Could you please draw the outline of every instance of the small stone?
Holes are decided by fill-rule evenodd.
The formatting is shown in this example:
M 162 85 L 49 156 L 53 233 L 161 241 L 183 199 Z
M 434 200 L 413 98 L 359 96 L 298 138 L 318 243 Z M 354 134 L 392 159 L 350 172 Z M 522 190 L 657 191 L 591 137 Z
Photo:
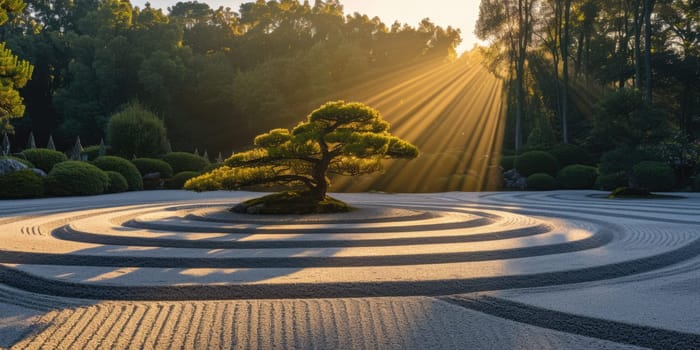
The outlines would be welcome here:
M 14 159 L 11 159 L 8 158 L 4 159 L 0 159 L 0 175 L 4 175 L 10 173 L 20 170 L 29 168 L 26 165 Z

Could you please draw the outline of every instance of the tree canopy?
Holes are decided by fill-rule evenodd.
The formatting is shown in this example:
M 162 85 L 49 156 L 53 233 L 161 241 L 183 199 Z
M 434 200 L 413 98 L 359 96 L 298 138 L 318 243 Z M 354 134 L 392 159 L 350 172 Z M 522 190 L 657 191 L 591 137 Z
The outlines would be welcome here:
M 367 174 L 381 170 L 381 160 L 391 158 L 411 159 L 418 156 L 418 149 L 411 144 L 389 133 L 389 124 L 382 119 L 378 111 L 360 103 L 347 103 L 343 101 L 327 102 L 307 116 L 307 120 L 300 123 L 293 129 L 275 129 L 256 137 L 254 143 L 256 148 L 246 152 L 236 154 L 225 161 L 225 166 L 187 182 L 184 188 L 198 191 L 222 189 L 236 189 L 246 186 L 264 184 L 302 185 L 307 188 L 313 198 L 319 201 L 324 199 L 330 183 L 328 175 L 332 174 L 352 176 Z

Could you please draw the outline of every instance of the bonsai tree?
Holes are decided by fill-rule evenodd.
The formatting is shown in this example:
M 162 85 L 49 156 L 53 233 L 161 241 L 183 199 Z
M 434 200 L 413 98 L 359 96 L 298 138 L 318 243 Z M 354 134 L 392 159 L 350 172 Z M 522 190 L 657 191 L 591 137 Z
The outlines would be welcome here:
M 222 189 L 238 189 L 245 186 L 258 185 L 295 185 L 307 188 L 303 196 L 312 202 L 320 203 L 327 199 L 326 194 L 330 185 L 329 174 L 351 176 L 368 174 L 382 169 L 381 163 L 382 159 L 395 158 L 413 159 L 418 156 L 418 149 L 413 145 L 390 134 L 388 123 L 382 119 L 378 111 L 360 103 L 347 103 L 343 101 L 327 102 L 307 116 L 307 120 L 299 124 L 291 130 L 285 129 L 275 129 L 256 137 L 254 143 L 256 148 L 246 152 L 235 154 L 225 161 L 224 166 L 188 181 L 185 185 L 186 189 L 200 191 Z M 311 212 L 319 212 L 317 207 Z

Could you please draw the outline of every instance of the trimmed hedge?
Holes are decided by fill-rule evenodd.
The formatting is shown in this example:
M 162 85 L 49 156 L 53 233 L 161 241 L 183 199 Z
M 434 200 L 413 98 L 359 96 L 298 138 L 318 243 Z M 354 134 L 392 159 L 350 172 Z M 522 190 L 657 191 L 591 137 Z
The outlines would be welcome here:
M 186 171 L 193 171 L 198 172 L 202 171 L 205 167 L 209 165 L 209 161 L 202 157 L 190 153 L 182 152 L 173 152 L 164 156 L 163 160 L 169 164 L 175 174 Z
M 188 171 L 183 171 L 185 172 L 180 172 L 176 174 L 170 179 L 166 182 L 165 187 L 169 189 L 182 189 L 185 183 L 190 179 L 200 175 L 200 172 Z
M 109 178 L 109 186 L 105 189 L 105 193 L 119 193 L 127 191 L 129 187 L 126 179 L 123 175 L 118 172 L 114 171 L 109 171 L 105 171 L 105 172 Z
M 502 156 L 500 164 L 504 171 L 505 170 L 509 170 L 514 168 L 514 164 L 517 157 L 518 156 Z
M 536 173 L 531 175 L 527 179 L 527 189 L 530 190 L 542 191 L 549 190 L 555 190 L 557 187 L 557 182 L 554 177 L 546 173 Z
M 42 178 L 30 169 L 22 169 L 24 170 L 15 171 L 0 177 L 0 197 L 5 199 L 34 198 L 43 196 L 44 192 L 44 182 Z
M 629 182 L 629 178 L 625 172 L 615 172 L 617 173 L 606 174 L 602 174 L 597 177 L 595 184 L 595 188 L 602 190 L 611 191 L 617 188 L 622 187 L 628 186 Z
M 25 165 L 29 168 L 35 168 L 35 166 L 29 161 L 23 158 L 12 156 L 0 156 L 0 160 L 5 159 L 11 159 L 19 162 Z
M 68 160 L 67 156 L 60 152 L 54 150 L 41 148 L 34 149 L 27 149 L 20 153 L 37 168 L 42 170 L 47 173 L 51 171 L 53 167 L 57 164 Z
M 569 165 L 565 167 L 558 172 L 557 179 L 560 188 L 567 189 L 591 189 L 595 184 L 597 176 L 597 170 L 595 167 L 584 165 L 576 164 L 574 165 Z
M 128 184 L 128 189 L 132 191 L 143 189 L 143 182 L 141 174 L 134 164 L 123 158 L 115 156 L 102 156 L 95 159 L 92 163 L 99 168 L 105 171 L 115 171 L 123 175 Z
M 548 153 L 543 151 L 530 151 L 525 153 L 524 153 L 515 159 L 514 166 L 517 171 L 523 176 L 529 176 L 536 173 L 544 173 L 555 176 L 559 168 L 558 162 L 555 157 Z
M 102 194 L 109 185 L 109 178 L 106 173 L 90 163 L 78 161 L 65 161 L 55 165 L 46 178 L 46 188 L 48 193 L 57 196 L 93 195 Z
M 583 148 L 583 147 L 571 144 L 560 144 L 551 148 L 548 152 L 557 159 L 559 165 L 563 167 L 576 164 L 589 165 L 591 164 L 591 156 L 586 149 Z
M 633 178 L 637 187 L 648 189 L 650 191 L 667 191 L 672 190 L 675 183 L 675 176 L 672 168 L 665 164 L 660 162 L 650 161 L 643 161 L 633 166 Z
M 149 158 L 137 158 L 130 161 L 134 164 L 141 174 L 141 176 L 145 176 L 147 174 L 156 172 L 160 173 L 161 178 L 171 178 L 173 174 L 173 170 L 169 163 L 159 159 Z

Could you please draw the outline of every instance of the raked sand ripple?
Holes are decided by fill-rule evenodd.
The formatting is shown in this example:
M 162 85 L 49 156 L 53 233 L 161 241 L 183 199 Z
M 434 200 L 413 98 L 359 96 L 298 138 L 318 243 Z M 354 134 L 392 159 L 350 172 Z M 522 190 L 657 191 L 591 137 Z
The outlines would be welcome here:
M 137 193 L 97 197 L 91 200 L 1 202 L 0 233 L 3 243 L 0 253 L 0 283 L 40 295 L 97 300 L 131 300 L 124 304 L 100 304 L 46 314 L 41 322 L 61 325 L 75 318 L 91 324 L 75 312 L 90 314 L 90 320 L 108 320 L 116 310 L 141 320 L 151 319 L 150 327 L 183 327 L 157 321 L 165 311 L 200 315 L 209 328 L 228 322 L 227 313 L 247 312 L 251 323 L 251 308 L 267 307 L 257 313 L 282 313 L 281 322 L 290 322 L 282 311 L 304 309 L 307 329 L 295 329 L 286 323 L 270 326 L 288 330 L 279 334 L 281 347 L 306 347 L 310 344 L 359 348 L 371 347 L 361 341 L 380 341 L 360 331 L 345 329 L 348 338 L 322 343 L 312 341 L 323 329 L 322 320 L 309 320 L 309 308 L 353 308 L 348 300 L 322 302 L 317 298 L 340 298 L 393 297 L 380 303 L 368 298 L 369 308 L 390 309 L 394 325 L 377 325 L 385 330 L 403 327 L 397 334 L 409 334 L 411 317 L 396 316 L 418 311 L 392 306 L 404 297 L 418 297 L 432 307 L 467 307 L 502 317 L 491 304 L 497 299 L 512 308 L 522 302 L 547 308 L 539 298 L 527 296 L 530 289 L 541 295 L 546 288 L 575 284 L 599 289 L 601 284 L 692 262 L 700 255 L 700 197 L 658 201 L 611 201 L 598 198 L 595 192 L 563 191 L 548 193 L 451 193 L 416 195 L 350 194 L 337 195 L 359 209 L 347 214 L 273 217 L 232 214 L 225 209 L 255 194 L 242 192 L 198 195 L 174 191 Z M 198 348 L 191 341 L 213 346 L 249 335 L 238 326 L 224 326 L 230 333 L 212 334 L 195 330 L 166 341 L 179 347 Z M 381 333 L 389 348 L 443 346 L 428 339 L 405 339 L 391 332 Z M 23 342 L 29 348 L 38 346 L 73 347 L 81 336 L 76 332 L 41 338 L 42 343 Z M 131 338 L 121 341 L 132 347 L 155 347 L 165 329 L 152 330 L 156 335 L 137 334 L 122 325 Z M 177 300 L 270 299 L 269 304 L 206 302 L 191 310 Z M 563 330 L 634 345 L 653 345 L 648 338 L 630 342 L 583 331 Z M 698 264 L 692 264 L 684 279 L 698 277 Z M 628 317 L 613 315 L 614 322 L 636 323 Z M 692 328 L 671 326 L 668 331 L 696 332 Z M 111 331 L 103 330 L 94 341 L 104 341 Z M 520 291 L 495 295 L 492 291 L 516 289 Z M 453 295 L 443 301 L 424 297 Z M 563 338 L 549 339 L 556 349 Z M 607 318 L 603 311 L 585 316 Z M 486 293 L 487 302 L 473 302 Z M 298 299 L 288 304 L 271 300 Z M 579 313 L 568 304 L 566 313 Z M 603 342 L 591 347 L 608 347 Z M 86 330 L 89 325 L 73 325 Z

